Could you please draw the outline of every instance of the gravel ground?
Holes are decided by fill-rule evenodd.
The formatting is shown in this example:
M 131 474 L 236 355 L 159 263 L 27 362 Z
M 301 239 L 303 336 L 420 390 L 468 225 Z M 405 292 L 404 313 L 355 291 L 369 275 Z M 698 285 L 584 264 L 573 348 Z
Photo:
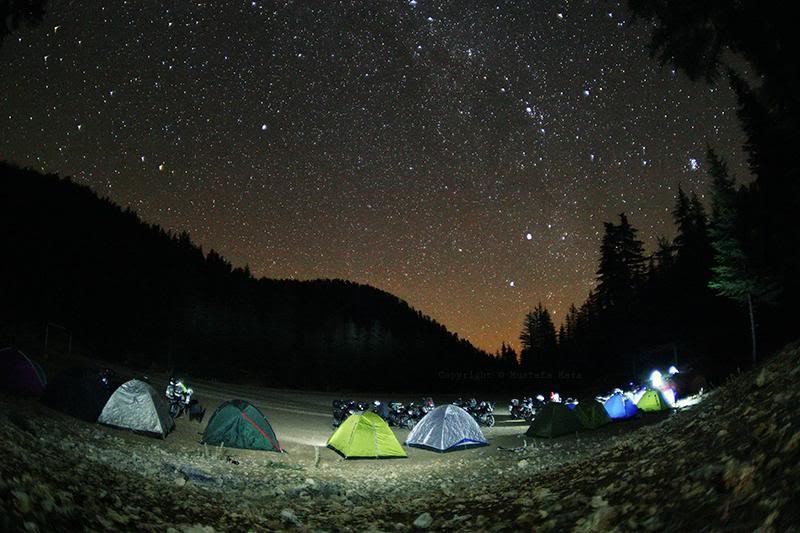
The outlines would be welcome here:
M 408 459 L 345 461 L 321 446 L 331 429 L 322 408 L 330 398 L 289 392 L 263 408 L 289 453 L 283 454 L 203 447 L 198 442 L 201 425 L 180 420 L 177 431 L 162 441 L 68 418 L 33 401 L 0 396 L 0 530 L 54 531 L 97 530 L 255 531 L 294 529 L 304 530 L 401 531 L 428 529 L 574 531 L 642 530 L 709 531 L 735 530 L 800 531 L 800 390 L 800 348 L 795 344 L 756 370 L 739 376 L 704 397 L 701 403 L 668 415 L 649 416 L 633 422 L 616 423 L 601 430 L 548 440 L 520 438 L 526 426 L 503 420 L 487 434 L 492 446 L 442 455 L 411 448 Z M 211 409 L 233 390 L 217 384 L 217 400 L 206 399 Z M 245 397 L 259 398 L 259 390 L 242 390 Z

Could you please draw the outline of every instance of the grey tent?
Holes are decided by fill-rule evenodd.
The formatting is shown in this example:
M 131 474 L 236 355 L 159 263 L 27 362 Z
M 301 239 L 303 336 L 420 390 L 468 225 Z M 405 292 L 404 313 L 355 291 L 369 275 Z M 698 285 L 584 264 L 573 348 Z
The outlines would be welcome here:
M 167 405 L 150 385 L 142 381 L 134 379 L 124 383 L 116 389 L 106 403 L 98 418 L 98 422 L 112 426 L 157 435 L 163 438 L 174 428 L 174 422 L 169 413 Z
M 408 446 L 419 447 L 441 452 L 470 447 L 489 445 L 475 419 L 463 409 L 454 405 L 442 405 L 431 411 L 416 424 L 406 440 Z

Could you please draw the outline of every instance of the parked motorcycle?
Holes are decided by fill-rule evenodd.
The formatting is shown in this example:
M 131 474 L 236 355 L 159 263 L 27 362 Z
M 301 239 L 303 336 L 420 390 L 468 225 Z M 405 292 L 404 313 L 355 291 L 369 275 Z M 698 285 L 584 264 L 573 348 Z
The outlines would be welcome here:
M 531 423 L 539 409 L 545 405 L 545 398 L 541 395 L 534 397 L 525 397 L 521 400 L 517 399 L 512 399 L 509 408 L 509 412 L 512 419 L 519 420 L 524 420 Z
M 392 426 L 410 429 L 414 424 L 409 407 L 401 402 L 390 402 L 388 406 L 389 408 L 389 413 L 387 422 Z
M 493 414 L 494 409 L 494 405 L 492 402 L 484 401 L 479 401 L 474 397 L 467 400 L 463 400 L 459 397 L 453 404 L 463 409 L 473 417 L 479 425 L 490 427 L 494 426 L 495 422 L 495 418 Z
M 479 424 L 488 427 L 493 427 L 495 424 L 495 418 L 493 414 L 494 408 L 494 403 L 487 401 L 482 401 L 478 403 L 476 411 L 473 415 Z
M 199 406 L 197 400 L 192 400 L 193 389 L 186 386 L 180 379 L 170 378 L 169 382 L 166 389 L 165 394 L 169 404 L 169 413 L 174 420 L 186 413 L 190 413 L 193 407 Z
M 369 406 L 366 402 L 350 400 L 333 400 L 332 404 L 333 418 L 332 423 L 333 427 L 338 427 L 350 416 L 358 412 L 364 412 L 368 410 Z
M 434 402 L 431 397 L 424 397 L 420 408 L 423 417 L 433 410 L 436 407 Z
M 534 411 L 532 403 L 530 402 L 530 398 L 523 398 L 522 400 L 516 399 L 512 399 L 508 408 L 511 419 L 516 420 L 524 420 L 530 422 L 534 416 Z

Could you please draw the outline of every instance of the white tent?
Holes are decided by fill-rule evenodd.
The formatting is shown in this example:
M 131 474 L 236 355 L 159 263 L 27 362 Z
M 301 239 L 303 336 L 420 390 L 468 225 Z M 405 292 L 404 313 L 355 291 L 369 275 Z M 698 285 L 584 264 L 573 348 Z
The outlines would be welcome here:
M 416 424 L 406 440 L 408 446 L 419 447 L 444 452 L 462 448 L 487 445 L 488 443 L 481 430 L 474 418 L 461 408 L 454 405 L 442 405 L 431 411 Z
M 110 397 L 98 418 L 98 422 L 116 427 L 158 435 L 164 438 L 174 427 L 174 422 L 171 417 L 167 406 L 150 385 L 142 381 L 134 379 L 122 384 Z

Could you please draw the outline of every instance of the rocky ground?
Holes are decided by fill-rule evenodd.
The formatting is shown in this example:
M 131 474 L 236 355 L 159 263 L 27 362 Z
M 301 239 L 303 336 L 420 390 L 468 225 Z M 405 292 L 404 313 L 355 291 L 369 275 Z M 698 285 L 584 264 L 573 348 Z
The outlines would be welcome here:
M 512 440 L 521 447 L 515 451 L 498 450 L 494 440 L 492 447 L 443 455 L 416 452 L 409 460 L 373 461 L 344 461 L 331 457 L 329 451 L 281 454 L 210 448 L 197 444 L 196 434 L 160 441 L 70 419 L 36 403 L 0 396 L 0 530 L 55 531 L 94 530 L 260 531 L 265 530 L 370 530 L 403 531 L 419 529 L 603 531 L 614 530 L 746 530 L 783 531 L 800 530 L 800 387 L 800 344 L 786 349 L 756 370 L 739 376 L 705 396 L 702 402 L 665 417 L 655 417 L 641 422 L 550 440 Z

